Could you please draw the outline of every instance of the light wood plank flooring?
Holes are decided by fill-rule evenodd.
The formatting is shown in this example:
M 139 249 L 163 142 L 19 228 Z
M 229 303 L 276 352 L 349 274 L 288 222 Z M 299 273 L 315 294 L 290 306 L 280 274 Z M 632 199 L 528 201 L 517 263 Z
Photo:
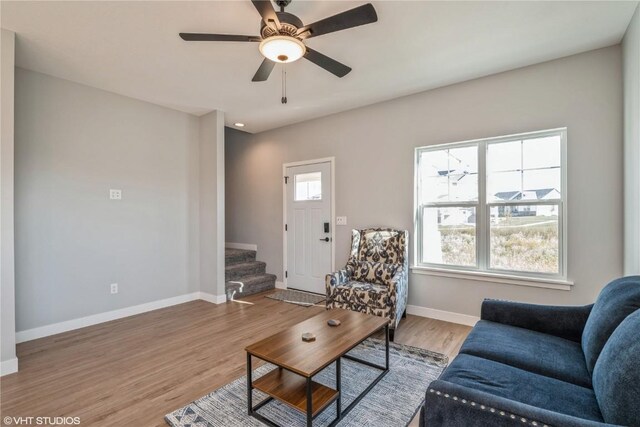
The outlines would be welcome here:
M 165 426 L 164 415 L 245 374 L 244 346 L 321 312 L 321 307 L 306 308 L 265 298 L 265 294 L 258 294 L 241 301 L 217 305 L 202 301 L 195 301 L 20 344 L 17 349 L 21 372 L 3 377 L 0 381 L 2 416 L 79 416 L 83 426 Z M 470 327 L 409 315 L 402 323 L 396 334 L 396 342 L 424 348 L 455 357 Z

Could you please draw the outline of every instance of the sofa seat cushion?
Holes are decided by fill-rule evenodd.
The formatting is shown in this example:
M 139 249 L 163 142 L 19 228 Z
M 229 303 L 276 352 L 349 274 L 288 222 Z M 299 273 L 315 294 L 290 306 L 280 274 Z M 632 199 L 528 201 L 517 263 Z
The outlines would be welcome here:
M 583 352 L 580 344 L 575 342 L 554 336 L 513 326 L 487 321 L 479 321 L 469 335 L 461 348 L 460 353 L 478 356 L 538 374 L 547 376 L 585 387 L 591 388 L 591 377 L 587 370 Z
M 438 379 L 498 396 L 528 405 L 588 420 L 602 422 L 602 415 L 595 395 L 592 389 L 531 372 L 501 363 L 468 354 L 459 354 Z
M 351 280 L 346 283 L 335 287 L 332 299 L 339 303 L 348 304 L 355 307 L 360 306 L 385 307 L 388 301 L 389 290 L 388 286 L 374 283 Z
M 599 422 L 603 421 L 593 389 L 583 387 L 546 376 L 540 375 L 521 369 L 483 358 L 466 354 L 459 354 L 438 379 L 491 394 L 524 404 L 580 418 Z

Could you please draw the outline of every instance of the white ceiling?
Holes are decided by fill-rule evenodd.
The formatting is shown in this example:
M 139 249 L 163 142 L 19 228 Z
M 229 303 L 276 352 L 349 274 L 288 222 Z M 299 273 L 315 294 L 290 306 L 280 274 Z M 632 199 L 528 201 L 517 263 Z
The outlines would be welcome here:
M 17 33 L 17 65 L 29 69 L 195 114 L 201 114 L 217 109 L 225 111 L 227 125 L 243 121 L 248 132 L 257 132 L 421 91 L 619 43 L 636 7 L 637 2 L 473 2 L 373 1 L 379 18 L 377 23 L 310 39 L 309 46 L 352 67 L 353 71 L 341 80 L 304 59 L 287 66 L 288 105 L 280 105 L 281 75 L 278 65 L 267 82 L 254 84 L 251 79 L 262 59 L 256 43 L 183 42 L 178 36 L 178 32 L 207 32 L 258 35 L 260 18 L 249 0 L 230 1 L 122 2 L 67 1 L 24 2 L 1 1 L 1 25 Z M 364 3 L 347 1 L 295 1 L 286 9 L 308 23 Z

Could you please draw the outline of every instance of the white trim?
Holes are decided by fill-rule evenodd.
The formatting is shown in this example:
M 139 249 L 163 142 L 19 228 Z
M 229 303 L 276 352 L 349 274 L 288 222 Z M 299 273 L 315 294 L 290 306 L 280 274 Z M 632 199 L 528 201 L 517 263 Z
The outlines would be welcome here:
M 236 249 L 257 251 L 257 244 L 240 243 L 226 242 L 225 244 L 225 248 Z
M 21 331 L 16 332 L 16 343 L 20 343 L 77 329 L 102 323 L 127 317 L 167 307 L 200 299 L 209 302 L 216 304 L 221 304 L 226 302 L 226 295 L 219 295 L 217 296 L 202 292 L 192 293 L 142 304 L 128 307 L 70 320 Z
M 480 319 L 479 317 L 458 313 L 440 310 L 431 308 L 412 305 L 407 305 L 407 314 L 430 318 L 443 321 L 470 326 L 474 326 Z
M 18 360 L 17 358 L 13 358 L 8 360 L 0 362 L 0 376 L 8 375 L 13 373 L 18 372 Z
M 283 220 L 282 225 L 283 247 L 283 254 L 282 277 L 284 289 L 287 289 L 287 278 L 285 273 L 287 270 L 287 259 L 288 255 L 287 248 L 287 231 L 284 230 L 287 223 L 287 189 L 284 178 L 287 174 L 286 169 L 290 167 L 302 166 L 323 163 L 330 163 L 331 175 L 331 216 L 330 220 L 331 236 L 331 271 L 335 271 L 335 251 L 336 253 L 335 242 L 336 238 L 335 225 L 336 208 L 335 203 L 335 157 L 327 157 L 323 158 L 294 162 L 284 163 L 282 169 L 283 207 Z
M 200 299 L 214 304 L 222 304 L 227 302 L 227 300 L 226 295 L 215 295 L 204 292 L 199 292 L 198 294 L 198 298 L 196 299 Z
M 276 289 L 287 289 L 287 287 L 284 282 L 280 281 L 276 281 L 275 284 Z
M 417 274 L 446 277 L 469 280 L 482 281 L 501 284 L 507 284 L 552 289 L 557 290 L 570 291 L 574 283 L 570 281 L 529 277 L 513 276 L 506 274 L 502 274 L 478 271 L 469 271 L 455 270 L 444 268 L 440 268 L 411 266 L 411 272 Z

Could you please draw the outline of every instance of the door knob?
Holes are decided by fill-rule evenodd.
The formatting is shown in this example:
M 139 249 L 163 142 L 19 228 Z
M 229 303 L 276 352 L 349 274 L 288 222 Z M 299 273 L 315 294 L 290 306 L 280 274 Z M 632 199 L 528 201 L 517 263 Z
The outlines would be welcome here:
M 321 241 L 329 242 L 331 239 L 328 237 L 319 239 Z

